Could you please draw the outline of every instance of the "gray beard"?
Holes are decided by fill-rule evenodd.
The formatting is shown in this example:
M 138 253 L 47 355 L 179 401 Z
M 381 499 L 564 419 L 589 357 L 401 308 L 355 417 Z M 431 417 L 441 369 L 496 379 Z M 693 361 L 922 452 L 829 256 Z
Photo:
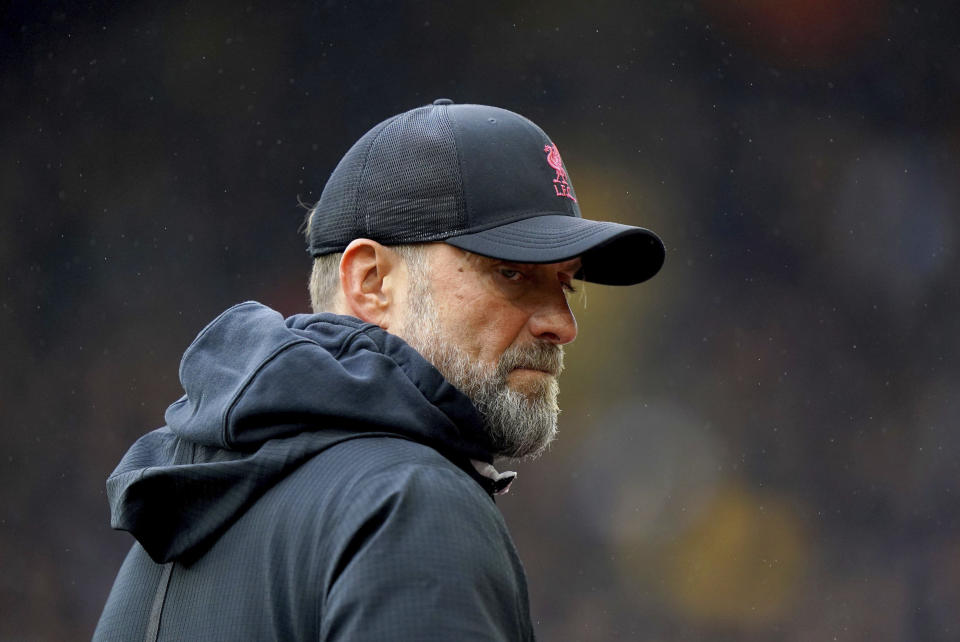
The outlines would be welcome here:
M 495 456 L 534 459 L 542 454 L 556 437 L 559 408 L 557 403 L 558 389 L 557 379 L 563 367 L 563 351 L 561 346 L 541 341 L 525 346 L 510 346 L 501 357 L 494 369 L 474 361 L 449 339 L 437 316 L 430 291 L 414 287 L 410 294 L 410 315 L 405 324 L 405 340 L 437 368 L 442 375 L 473 402 L 495 447 Z M 534 389 L 527 394 L 511 389 L 507 382 L 508 375 L 518 366 L 551 372 L 556 375 L 539 377 Z

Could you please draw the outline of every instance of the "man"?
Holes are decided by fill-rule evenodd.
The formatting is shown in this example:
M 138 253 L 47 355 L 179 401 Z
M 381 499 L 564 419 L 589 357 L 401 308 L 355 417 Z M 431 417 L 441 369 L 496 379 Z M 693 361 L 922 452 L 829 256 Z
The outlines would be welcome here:
M 309 289 L 315 314 L 286 318 L 252 301 L 229 309 L 203 330 L 184 355 L 179 374 L 187 394 L 167 409 L 166 425 L 136 442 L 107 481 L 113 527 L 129 531 L 137 540 L 120 571 L 94 636 L 98 640 L 532 640 L 524 571 L 492 496 L 505 491 L 515 475 L 494 469 L 495 457 L 536 457 L 556 435 L 557 378 L 562 368 L 562 348 L 578 331 L 566 298 L 576 279 L 611 284 L 636 284 L 656 274 L 664 259 L 663 243 L 651 232 L 637 227 L 582 220 L 572 184 L 555 145 L 535 124 L 505 109 L 440 100 L 383 121 L 360 139 L 337 165 L 310 217 L 307 233 L 314 266 Z

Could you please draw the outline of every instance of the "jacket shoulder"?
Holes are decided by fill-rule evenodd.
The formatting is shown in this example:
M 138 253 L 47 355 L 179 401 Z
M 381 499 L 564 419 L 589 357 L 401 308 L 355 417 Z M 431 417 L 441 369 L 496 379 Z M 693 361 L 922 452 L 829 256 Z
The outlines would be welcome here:
M 400 437 L 366 437 L 344 441 L 310 459 L 298 473 L 304 480 L 289 480 L 314 489 L 313 499 L 323 505 L 333 500 L 343 512 L 360 514 L 385 501 L 402 501 L 404 508 L 423 510 L 430 513 L 466 506 L 486 516 L 494 516 L 499 523 L 503 519 L 487 491 L 466 472 L 439 452 L 427 445 Z M 330 489 L 330 493 L 316 492 L 317 487 Z
M 328 524 L 337 524 L 329 534 L 331 563 L 319 583 L 324 589 L 320 607 L 325 639 L 526 639 L 530 630 L 526 584 L 522 566 L 500 512 L 486 491 L 464 471 L 426 445 L 390 438 L 383 443 L 364 444 L 365 440 L 341 444 L 327 456 L 350 468 Z

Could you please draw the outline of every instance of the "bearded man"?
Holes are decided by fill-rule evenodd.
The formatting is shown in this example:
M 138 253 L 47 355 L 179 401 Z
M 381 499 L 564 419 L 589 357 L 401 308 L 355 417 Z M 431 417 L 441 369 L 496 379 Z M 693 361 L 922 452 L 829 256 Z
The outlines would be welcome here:
M 664 247 L 655 234 L 642 228 L 583 219 L 558 148 L 536 124 L 508 110 L 441 100 L 385 120 L 362 137 L 339 162 L 309 218 L 307 236 L 314 263 L 309 287 L 314 315 L 282 316 L 253 301 L 230 308 L 207 326 L 185 352 L 179 373 L 186 394 L 166 411 L 166 425 L 134 443 L 106 484 L 114 528 L 130 531 L 137 540 L 119 572 L 94 636 L 98 640 L 533 640 L 524 571 L 493 497 L 506 491 L 516 474 L 494 469 L 495 458 L 536 458 L 557 433 L 557 379 L 563 367 L 562 348 L 578 331 L 566 298 L 580 280 L 613 285 L 637 284 L 653 276 L 663 264 Z

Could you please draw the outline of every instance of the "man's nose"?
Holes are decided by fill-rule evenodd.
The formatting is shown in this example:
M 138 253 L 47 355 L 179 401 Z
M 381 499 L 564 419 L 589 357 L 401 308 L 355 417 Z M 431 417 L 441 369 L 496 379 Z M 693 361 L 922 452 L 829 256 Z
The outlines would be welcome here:
M 530 328 L 533 335 L 539 339 L 558 345 L 570 343 L 576 338 L 578 330 L 575 317 L 568 303 L 566 295 L 561 289 L 542 300 L 532 315 L 530 321 Z

